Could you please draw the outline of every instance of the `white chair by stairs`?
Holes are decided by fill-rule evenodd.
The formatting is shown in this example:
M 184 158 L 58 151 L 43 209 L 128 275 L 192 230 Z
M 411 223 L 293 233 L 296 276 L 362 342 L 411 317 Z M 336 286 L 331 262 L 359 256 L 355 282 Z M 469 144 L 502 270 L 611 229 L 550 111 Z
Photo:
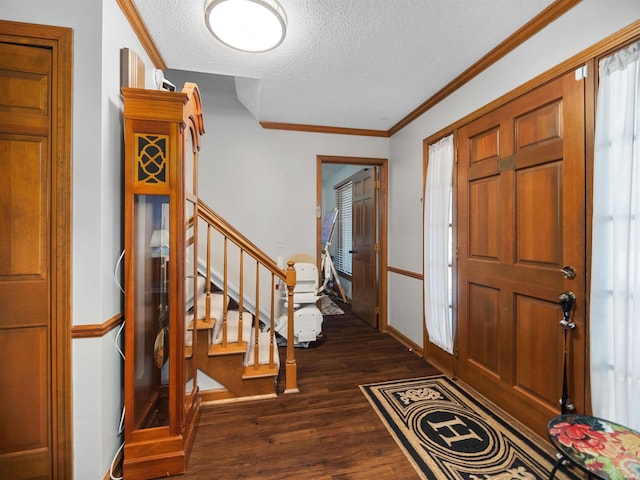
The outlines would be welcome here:
M 296 283 L 293 294 L 294 312 L 294 346 L 308 347 L 310 342 L 316 341 L 322 334 L 322 314 L 315 304 L 318 300 L 319 275 L 315 263 L 298 262 L 294 265 L 296 272 Z M 288 342 L 288 318 L 287 314 L 288 300 L 285 296 L 283 300 L 284 314 L 280 315 L 276 320 L 275 330 L 284 340 Z

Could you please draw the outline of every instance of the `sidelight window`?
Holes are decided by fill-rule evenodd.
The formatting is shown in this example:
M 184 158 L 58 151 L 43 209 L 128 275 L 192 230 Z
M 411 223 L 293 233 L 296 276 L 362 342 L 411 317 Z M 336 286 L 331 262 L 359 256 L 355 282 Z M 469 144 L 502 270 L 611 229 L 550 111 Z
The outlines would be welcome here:
M 429 146 L 428 154 L 427 177 L 425 185 L 424 201 L 424 302 L 425 322 L 430 341 L 449 353 L 453 353 L 452 283 L 452 265 L 453 255 L 452 232 L 452 181 L 454 157 L 453 136 L 451 135 Z
M 640 41 L 602 60 L 599 66 L 599 85 L 596 114 L 594 163 L 591 293 L 590 306 L 590 344 L 592 402 L 594 414 L 610 419 L 636 429 L 640 429 L 640 411 L 637 406 L 640 395 L 640 357 L 637 346 L 640 342 L 640 329 L 637 324 L 640 317 L 640 212 L 640 74 Z

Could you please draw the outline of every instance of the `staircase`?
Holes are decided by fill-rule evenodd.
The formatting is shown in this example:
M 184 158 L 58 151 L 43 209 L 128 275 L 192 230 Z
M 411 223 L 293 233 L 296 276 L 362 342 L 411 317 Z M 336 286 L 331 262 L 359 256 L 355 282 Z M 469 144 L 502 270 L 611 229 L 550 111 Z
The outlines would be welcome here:
M 197 370 L 214 379 L 222 388 L 200 391 L 203 402 L 234 399 L 275 396 L 281 360 L 276 339 L 276 307 L 281 301 L 281 292 L 276 296 L 276 285 L 286 287 L 286 298 L 292 298 L 297 275 L 291 261 L 284 270 L 202 202 L 198 200 L 198 224 L 193 226 L 193 235 L 189 240 L 206 259 L 205 267 L 199 272 L 194 265 L 191 308 L 185 313 L 185 351 L 190 364 L 188 369 L 191 377 L 197 377 Z M 285 359 L 285 393 L 297 392 L 296 366 L 293 342 L 287 342 Z M 222 271 L 221 285 L 215 286 L 211 276 L 211 271 Z M 287 306 L 289 328 L 293 333 L 293 308 Z M 238 301 L 230 299 L 230 290 L 237 294 Z M 260 302 L 267 303 L 267 310 L 260 309 Z M 270 291 L 260 287 L 266 282 L 270 287 Z
M 197 368 L 201 371 L 221 384 L 226 391 L 222 391 L 204 393 L 206 397 L 223 398 L 232 398 L 266 396 L 274 395 L 280 364 L 280 358 L 276 341 L 267 326 L 256 321 L 256 317 L 248 311 L 241 311 L 221 292 L 210 292 L 209 297 L 209 307 L 207 311 L 207 294 L 205 290 L 205 277 L 198 276 L 198 319 L 195 323 Z M 193 312 L 186 317 L 187 324 L 191 326 L 187 331 L 186 346 L 193 346 Z M 256 363 L 256 335 L 258 355 Z

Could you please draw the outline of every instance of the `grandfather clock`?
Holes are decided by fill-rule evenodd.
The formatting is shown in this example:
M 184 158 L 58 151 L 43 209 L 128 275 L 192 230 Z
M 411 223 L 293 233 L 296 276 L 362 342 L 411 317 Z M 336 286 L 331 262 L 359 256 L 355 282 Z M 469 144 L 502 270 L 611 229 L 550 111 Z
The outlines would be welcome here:
M 150 479 L 185 472 L 199 408 L 194 351 L 196 336 L 190 334 L 190 325 L 185 324 L 186 314 L 193 302 L 197 269 L 197 161 L 200 136 L 204 133 L 199 90 L 195 84 L 187 83 L 181 92 L 175 92 L 122 88 L 124 103 L 125 155 L 125 418 L 124 476 L 126 480 Z

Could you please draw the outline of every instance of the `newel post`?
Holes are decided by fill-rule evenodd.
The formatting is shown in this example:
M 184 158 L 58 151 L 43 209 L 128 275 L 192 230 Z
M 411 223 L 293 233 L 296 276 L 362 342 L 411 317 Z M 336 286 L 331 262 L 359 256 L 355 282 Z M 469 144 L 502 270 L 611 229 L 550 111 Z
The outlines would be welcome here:
M 288 338 L 287 345 L 286 368 L 285 393 L 295 393 L 299 391 L 297 385 L 297 368 L 294 350 L 294 300 L 293 296 L 296 283 L 296 273 L 293 261 L 288 261 L 288 266 L 286 270 L 287 302 L 288 329 L 287 338 Z

